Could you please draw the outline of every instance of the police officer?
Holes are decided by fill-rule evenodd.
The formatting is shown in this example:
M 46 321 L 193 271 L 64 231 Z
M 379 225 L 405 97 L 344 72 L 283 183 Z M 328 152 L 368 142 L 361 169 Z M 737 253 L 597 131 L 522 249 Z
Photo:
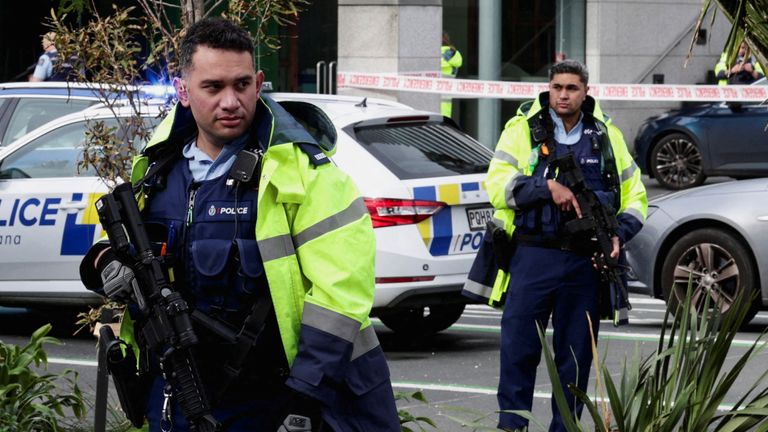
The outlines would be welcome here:
M 54 64 L 58 57 L 58 52 L 55 44 L 56 32 L 48 32 L 42 36 L 42 47 L 44 52 L 39 58 L 33 73 L 29 76 L 29 81 L 32 82 L 48 81 L 54 74 Z
M 746 42 L 742 41 L 740 44 L 737 57 L 735 63 L 729 71 L 728 78 L 728 83 L 746 85 L 750 84 L 764 76 L 762 68 L 755 58 L 755 56 L 748 53 L 748 47 Z
M 226 431 L 276 431 L 289 413 L 309 417 L 315 431 L 400 431 L 386 360 L 368 316 L 373 302 L 375 244 L 370 218 L 351 179 L 334 166 L 307 132 L 279 105 L 260 92 L 265 75 L 254 68 L 253 42 L 243 29 L 222 18 L 207 18 L 190 26 L 180 45 L 179 62 L 181 77 L 175 81 L 179 102 L 157 128 L 146 148 L 133 162 L 132 183 L 142 185 L 139 202 L 145 222 L 161 235 L 175 279 L 174 285 L 196 312 L 229 328 L 252 330 L 245 322 L 255 309 L 267 306 L 269 312 L 236 380 L 224 380 L 224 369 L 240 351 L 195 319 L 195 329 L 202 341 L 195 348 L 195 358 L 208 394 L 222 395 L 212 400 L 212 413 Z M 150 430 L 187 430 L 187 424 L 171 392 L 170 420 L 166 417 L 164 383 L 157 365 L 157 353 L 148 352 L 141 342 L 141 315 L 123 319 L 122 338 L 143 349 L 139 357 L 143 373 L 153 374 L 146 411 Z M 114 274 L 114 254 L 101 242 L 91 249 L 81 264 L 81 276 L 88 289 L 99 290 Z M 245 154 L 258 155 L 253 181 L 241 181 L 228 175 L 232 166 L 255 158 L 239 158 Z
M 463 62 L 463 57 L 456 47 L 451 44 L 450 37 L 447 32 L 443 32 L 442 36 L 441 57 L 441 74 L 443 78 L 455 78 L 458 72 L 458 68 L 462 66 Z M 447 117 L 451 117 L 452 113 L 452 98 L 449 96 L 443 96 L 441 102 L 441 114 Z
M 571 410 L 579 415 L 582 408 L 567 388 L 567 384 L 576 384 L 581 390 L 586 390 L 592 358 L 590 330 L 586 314 L 591 317 L 592 329 L 596 336 L 600 317 L 598 312 L 599 276 L 590 258 L 594 251 L 591 240 L 568 232 L 564 226 L 565 222 L 581 216 L 581 210 L 574 194 L 562 180 L 552 162 L 561 155 L 573 154 L 583 173 L 588 187 L 596 192 L 602 204 L 615 211 L 619 225 L 617 236 L 612 238 L 613 247 L 612 256 L 618 257 L 621 246 L 640 230 L 647 213 L 647 198 L 640 174 L 628 151 L 621 133 L 601 111 L 596 101 L 588 95 L 588 73 L 585 66 L 576 61 L 566 60 L 554 65 L 550 71 L 549 91 L 541 93 L 526 113 L 520 113 L 507 123 L 497 145 L 486 179 L 486 189 L 495 208 L 494 222 L 504 229 L 517 246 L 505 268 L 486 284 L 469 281 L 464 291 L 476 298 L 502 299 L 499 291 L 507 291 L 502 318 L 500 381 L 498 391 L 499 408 L 504 411 L 531 410 L 536 371 L 542 352 L 536 324 L 545 329 L 550 318 L 554 327 L 553 346 L 557 370 Z M 523 417 L 507 412 L 501 412 L 498 426 L 505 430 L 526 430 L 527 422 Z M 552 400 L 553 418 L 549 431 L 563 431 L 562 415 Z

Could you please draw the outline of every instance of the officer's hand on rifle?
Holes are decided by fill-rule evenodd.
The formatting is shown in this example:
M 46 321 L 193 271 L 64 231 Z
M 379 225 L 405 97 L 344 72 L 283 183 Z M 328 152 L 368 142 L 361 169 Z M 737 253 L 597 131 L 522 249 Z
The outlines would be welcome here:
M 95 265 L 100 274 L 103 285 L 104 294 L 110 299 L 119 302 L 126 303 L 134 299 L 134 294 L 138 289 L 138 285 L 133 270 L 128 266 L 120 262 L 112 251 L 108 248 L 103 251 L 95 261 Z
M 612 236 L 611 239 L 612 246 L 612 250 L 609 256 L 614 259 L 618 259 L 620 252 L 620 242 L 618 236 Z M 598 265 L 594 257 L 592 258 L 594 268 L 599 270 Z M 606 262 L 605 259 L 601 261 Z M 603 266 L 606 268 L 608 266 Z
M 582 218 L 581 210 L 574 194 L 570 189 L 554 180 L 548 180 L 547 185 L 551 193 L 554 203 L 563 211 L 569 211 L 574 210 L 578 218 Z

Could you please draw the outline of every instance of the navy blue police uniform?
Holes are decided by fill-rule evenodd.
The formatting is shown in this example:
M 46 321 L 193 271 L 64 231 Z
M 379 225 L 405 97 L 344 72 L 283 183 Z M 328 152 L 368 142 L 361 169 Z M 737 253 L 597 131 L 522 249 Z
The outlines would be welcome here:
M 532 176 L 522 179 L 515 193 L 515 201 L 521 210 L 515 214 L 517 249 L 509 264 L 510 283 L 502 318 L 501 363 L 501 375 L 498 395 L 500 407 L 531 410 L 535 371 L 540 361 L 541 347 L 536 327 L 537 323 L 545 329 L 551 313 L 554 330 L 553 345 L 558 372 L 566 395 L 571 395 L 566 383 L 577 383 L 580 389 L 585 390 L 589 375 L 589 363 L 592 358 L 589 328 L 586 324 L 585 311 L 590 317 L 595 338 L 599 327 L 598 300 L 599 275 L 592 267 L 591 252 L 588 248 L 589 241 L 571 235 L 565 231 L 564 223 L 576 216 L 573 212 L 562 212 L 548 196 L 540 196 L 542 189 L 535 186 L 548 179 L 556 179 L 557 171 L 542 159 L 535 168 Z M 605 188 L 601 151 L 592 138 L 600 132 L 592 120 L 585 117 L 582 121 L 582 132 L 578 142 L 568 145 L 556 141 L 553 159 L 572 153 L 582 170 L 588 187 L 596 192 L 602 203 L 613 207 L 616 193 Z M 550 430 L 563 430 L 562 419 L 553 399 L 553 419 Z M 515 424 L 523 419 L 511 413 L 500 413 L 500 425 Z M 581 404 L 575 405 L 573 397 L 568 397 L 570 410 L 581 410 Z

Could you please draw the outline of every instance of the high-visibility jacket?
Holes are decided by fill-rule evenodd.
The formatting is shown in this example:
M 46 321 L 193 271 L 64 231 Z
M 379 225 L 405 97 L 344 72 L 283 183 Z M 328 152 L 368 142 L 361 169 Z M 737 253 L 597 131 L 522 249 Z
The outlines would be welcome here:
M 455 78 L 458 72 L 458 68 L 462 66 L 463 60 L 461 53 L 456 49 L 450 46 L 441 46 L 441 72 L 443 77 L 448 77 Z
M 534 156 L 538 157 L 537 149 L 533 147 L 529 121 L 549 106 L 549 92 L 544 92 L 530 105 L 528 112 L 520 112 L 507 122 L 498 142 L 490 164 L 485 184 L 491 203 L 495 207 L 494 220 L 498 226 L 503 227 L 508 237 L 511 237 L 515 229 L 515 213 L 518 208 L 515 200 L 520 192 L 517 188 L 526 182 L 531 182 L 534 165 L 530 163 Z M 584 115 L 594 120 L 596 127 L 608 135 L 620 181 L 620 200 L 617 212 L 617 218 L 619 225 L 618 234 L 622 244 L 632 238 L 641 228 L 647 215 L 647 195 L 641 179 L 641 173 L 628 151 L 622 133 L 602 112 L 598 104 L 591 96 L 587 96 L 582 108 Z M 507 268 L 500 269 L 482 261 L 495 258 L 479 252 L 473 268 L 486 268 L 490 273 L 484 278 L 470 273 L 470 278 L 464 286 L 464 294 L 477 300 L 482 300 L 493 306 L 500 306 L 508 284 Z M 550 196 L 545 184 L 543 189 L 539 187 L 536 193 Z
M 718 85 L 723 86 L 728 85 L 728 72 L 727 57 L 727 53 L 723 52 L 720 57 L 714 68 L 715 77 L 716 77 Z
M 255 232 L 287 362 L 292 367 L 286 385 L 323 402 L 323 416 L 336 431 L 374 430 L 399 431 L 399 423 L 389 380 L 389 370 L 369 317 L 374 295 L 375 239 L 370 217 L 353 181 L 332 163 L 312 137 L 277 103 L 263 95 L 259 101 L 255 123 L 260 122 L 255 138 L 266 147 L 259 172 Z M 159 125 L 143 152 L 134 159 L 131 180 L 135 185 L 145 174 L 151 162 L 149 155 L 187 141 L 195 130 L 190 110 L 177 105 Z M 368 411 L 333 404 L 346 404 L 344 394 L 352 394 L 362 400 L 368 392 L 377 393 L 378 402 L 367 404 Z M 125 339 L 132 339 L 133 323 L 127 319 L 120 334 Z M 145 197 L 141 191 L 138 196 L 140 209 L 144 206 Z

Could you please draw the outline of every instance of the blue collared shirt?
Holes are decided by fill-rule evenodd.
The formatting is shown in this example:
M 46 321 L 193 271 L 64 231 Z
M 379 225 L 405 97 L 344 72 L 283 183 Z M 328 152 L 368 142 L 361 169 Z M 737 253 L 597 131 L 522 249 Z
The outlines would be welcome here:
M 555 109 L 549 108 L 549 112 L 554 124 L 554 138 L 558 144 L 567 145 L 572 145 L 578 142 L 581 138 L 583 127 L 583 122 L 582 122 L 584 114 L 581 111 L 579 119 L 574 127 L 568 132 L 565 131 L 565 127 L 561 118 L 556 114 Z
M 186 144 L 183 150 L 183 156 L 188 159 L 188 164 L 194 180 L 196 182 L 217 178 L 228 173 L 235 160 L 235 157 L 240 150 L 244 148 L 248 140 L 248 133 L 224 145 L 216 160 L 212 160 L 209 156 L 197 147 L 195 138 Z

